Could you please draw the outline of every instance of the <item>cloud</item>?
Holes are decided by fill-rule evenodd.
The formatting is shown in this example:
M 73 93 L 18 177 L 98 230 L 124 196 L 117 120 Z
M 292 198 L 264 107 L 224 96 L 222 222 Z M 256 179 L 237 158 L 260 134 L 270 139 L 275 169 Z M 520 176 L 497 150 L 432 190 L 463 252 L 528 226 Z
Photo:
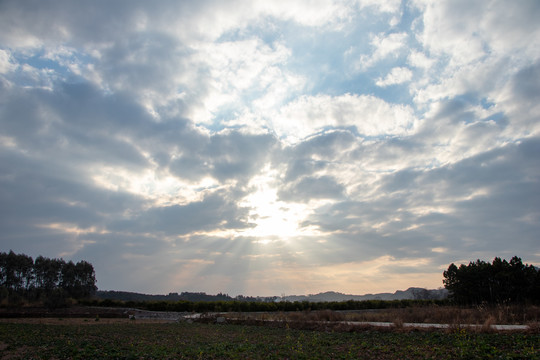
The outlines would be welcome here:
M 191 291 L 242 293 L 249 295 L 334 291 L 348 292 L 391 291 L 412 286 L 440 287 L 441 271 L 451 262 L 519 255 L 527 262 L 537 263 L 539 152 L 539 8 L 536 2 L 392 1 L 273 2 L 263 1 L 161 1 L 151 5 L 141 1 L 76 3 L 58 0 L 45 3 L 0 2 L 0 244 L 7 249 L 30 254 L 88 260 L 96 266 L 99 288 L 148 292 Z
M 247 209 L 238 207 L 234 202 L 227 199 L 218 193 L 212 193 L 205 197 L 200 201 L 194 201 L 185 205 L 175 205 L 156 207 L 151 208 L 147 210 L 143 210 L 127 219 L 111 224 L 110 228 L 117 231 L 124 232 L 146 233 L 161 234 L 165 236 L 180 237 L 191 233 L 219 231 L 225 229 L 237 229 L 251 226 L 247 221 Z
M 248 179 L 267 163 L 269 154 L 275 143 L 274 137 L 270 135 L 248 135 L 233 131 L 228 133 L 217 134 L 207 139 L 205 146 L 200 146 L 196 148 L 192 147 L 187 148 L 184 154 L 177 156 L 171 163 L 170 168 L 174 174 L 180 177 L 191 179 L 195 179 L 203 177 L 206 175 L 212 176 L 220 182 L 229 179 Z
M 482 2 L 451 2 L 445 1 L 437 2 L 423 1 L 415 3 L 422 11 L 422 27 L 418 28 L 416 35 L 425 52 L 429 54 L 429 59 L 436 61 L 439 66 L 432 66 L 423 84 L 415 90 L 415 100 L 419 105 L 468 93 L 478 93 L 489 99 L 496 99 L 502 96 L 500 92 L 519 69 L 529 66 L 538 58 L 538 29 L 533 19 L 540 11 L 536 2 L 528 1 L 519 5 L 505 1 L 495 1 L 488 7 Z
M 280 112 L 273 121 L 273 128 L 281 135 L 287 136 L 293 139 L 300 139 L 324 129 L 326 127 L 353 127 L 361 134 L 368 136 L 375 136 L 385 134 L 406 134 L 414 124 L 414 117 L 412 113 L 412 109 L 407 106 L 390 104 L 379 98 L 368 95 L 345 94 L 335 97 L 326 95 L 310 96 L 303 96 L 282 108 Z
M 512 137 L 517 138 L 521 136 L 534 135 L 536 136 L 540 130 L 537 120 L 540 113 L 540 108 L 538 101 L 538 84 L 537 80 L 540 79 L 540 62 L 536 62 L 530 66 L 523 67 L 513 76 L 502 90 L 498 99 L 501 105 L 500 109 L 511 119 L 512 126 L 507 128 L 505 133 Z
M 42 156 L 47 153 L 70 161 L 76 168 L 81 161 L 88 165 L 95 163 L 121 164 L 127 167 L 145 167 L 147 160 L 130 140 L 124 136 L 133 132 L 131 129 L 145 127 L 151 119 L 142 112 L 140 106 L 128 102 L 120 96 L 105 96 L 94 87 L 88 84 L 64 84 L 59 85 L 55 92 L 38 89 L 19 90 L 6 94 L 6 102 L 0 111 L 4 120 L 1 125 L 3 132 L 14 139 L 18 147 L 32 152 L 34 156 Z M 121 112 L 115 113 L 114 109 L 121 109 Z M 70 153 L 66 154 L 65 149 L 69 149 Z
M 249 126 L 253 119 L 248 115 L 244 121 L 238 115 L 244 113 L 253 113 L 256 117 L 262 112 L 267 112 L 279 105 L 293 93 L 301 89 L 305 82 L 303 78 L 286 70 L 284 66 L 287 62 L 291 55 L 289 49 L 279 42 L 268 44 L 257 38 L 212 43 L 198 48 L 194 56 L 196 64 L 201 70 L 196 79 L 189 79 L 185 86 L 187 95 L 204 84 L 204 90 L 195 91 L 201 103 L 187 114 L 200 123 L 211 123 L 217 120 L 230 126 Z
M 408 63 L 412 66 L 419 68 L 428 69 L 432 67 L 436 61 L 432 58 L 430 58 L 423 53 L 418 51 L 412 50 L 409 55 L 408 58 Z
M 320 177 L 304 177 L 302 178 L 291 186 L 280 191 L 279 196 L 281 200 L 288 201 L 306 202 L 312 199 L 328 199 L 339 198 L 343 197 L 344 187 L 335 181 L 336 180 L 329 176 L 322 176 Z
M 466 2 L 440 1 L 417 1 L 417 5 L 423 10 L 423 31 L 418 35 L 421 42 L 433 53 L 442 53 L 451 54 L 450 66 L 461 66 L 465 64 L 480 60 L 492 51 L 495 56 L 506 55 L 510 51 L 521 51 L 525 48 L 532 50 L 538 41 L 535 35 L 539 31 L 533 20 L 540 10 L 538 4 L 533 1 L 527 1 L 519 5 L 509 1 L 496 1 L 488 7 L 481 1 Z
M 410 81 L 413 75 L 412 71 L 410 69 L 402 67 L 396 67 L 391 70 L 384 79 L 382 78 L 377 79 L 376 84 L 377 86 L 384 87 L 392 85 L 401 84 Z
M 518 249 L 505 249 L 504 241 L 515 233 L 529 233 L 534 226 L 532 222 L 539 213 L 530 207 L 538 193 L 531 188 L 539 176 L 533 155 L 538 144 L 538 138 L 522 144 L 495 150 L 464 160 L 452 165 L 430 170 L 419 170 L 405 169 L 384 177 L 373 198 L 362 201 L 341 201 L 313 213 L 305 222 L 304 226 L 316 226 L 324 233 L 332 233 L 335 242 L 340 242 L 356 255 L 359 251 L 367 256 L 385 251 L 397 258 L 426 252 L 422 249 L 429 244 L 438 244 L 448 249 L 447 253 L 430 255 L 436 257 L 441 256 L 448 258 L 462 247 L 469 249 L 473 257 L 485 257 L 486 246 L 490 246 L 489 257 L 499 253 L 509 253 Z M 520 251 L 525 251 L 532 243 L 525 240 L 518 245 Z M 488 209 L 498 203 L 497 209 Z M 523 198 L 530 197 L 530 201 Z M 358 252 L 351 250 L 357 248 Z
M 359 60 L 356 65 L 357 70 L 364 71 L 377 64 L 377 63 L 390 57 L 394 58 L 398 58 L 405 47 L 408 39 L 408 34 L 404 33 L 393 33 L 387 34 L 382 33 L 378 34 L 372 34 L 370 37 L 370 45 L 374 50 L 368 55 L 361 55 Z
M 13 71 L 17 68 L 17 64 L 14 63 L 12 58 L 10 52 L 6 50 L 0 49 L 0 74 L 5 74 L 9 72 Z

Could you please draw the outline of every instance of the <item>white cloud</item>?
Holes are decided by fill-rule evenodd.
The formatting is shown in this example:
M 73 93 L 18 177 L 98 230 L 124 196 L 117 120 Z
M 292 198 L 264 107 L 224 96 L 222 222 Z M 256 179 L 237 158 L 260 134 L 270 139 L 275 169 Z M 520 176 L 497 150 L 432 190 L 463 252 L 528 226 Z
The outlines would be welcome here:
M 14 62 L 12 57 L 9 51 L 2 49 L 0 49 L 0 74 L 5 74 L 14 70 L 17 69 L 18 65 Z
M 501 132 L 498 139 L 492 139 L 495 145 L 504 138 L 517 140 L 521 137 L 536 134 L 538 130 L 533 118 L 538 115 L 537 102 L 529 97 L 519 93 L 519 86 L 514 88 L 515 80 L 524 69 L 534 67 L 540 57 L 540 28 L 535 20 L 540 14 L 540 7 L 536 1 L 526 1 L 519 3 L 508 1 L 494 1 L 488 4 L 482 1 L 418 1 L 417 4 L 423 12 L 422 18 L 423 24 L 416 36 L 429 56 L 413 51 L 409 56 L 409 64 L 425 68 L 424 76 L 410 86 L 417 107 L 423 109 L 436 108 L 439 102 L 466 94 L 473 97 L 482 98 L 493 104 L 489 108 L 490 114 L 506 114 L 505 120 L 514 125 L 504 128 L 504 136 Z
M 292 93 L 301 89 L 305 81 L 300 76 L 293 74 L 286 70 L 285 66 L 290 56 L 290 49 L 277 42 L 269 45 L 256 38 L 244 40 L 202 44 L 197 50 L 195 66 L 204 69 L 208 69 L 208 76 L 189 79 L 185 85 L 187 89 L 197 88 L 202 81 L 205 85 L 206 92 L 203 96 L 199 96 L 200 106 L 196 107 L 188 115 L 199 123 L 208 123 L 214 121 L 222 113 L 226 113 L 227 118 L 221 120 L 228 124 L 242 124 L 242 114 L 253 111 L 255 116 L 277 106 Z
M 486 56 L 507 56 L 517 51 L 527 50 L 527 57 L 536 57 L 540 54 L 539 43 L 539 31 L 536 20 L 540 11 L 540 7 L 536 1 L 525 1 L 518 3 L 511 1 L 493 1 L 488 4 L 484 1 L 416 1 L 423 11 L 423 30 L 418 36 L 425 48 L 435 54 L 451 54 L 450 66 L 461 66 L 471 62 L 480 61 Z
M 429 58 L 425 53 L 418 51 L 413 51 L 415 50 L 411 51 L 408 57 L 408 62 L 411 66 L 419 68 L 427 69 L 431 68 L 434 64 L 435 63 L 435 59 Z
M 352 9 L 350 7 L 350 2 L 346 1 L 333 1 L 319 0 L 313 1 L 303 0 L 291 2 L 283 0 L 277 1 L 256 1 L 253 6 L 255 12 L 263 16 L 268 15 L 281 19 L 290 19 L 303 25 L 310 26 L 321 26 L 338 22 L 347 18 Z
M 485 54 L 482 36 L 475 31 L 478 25 L 477 20 L 485 10 L 485 2 L 473 1 L 424 1 L 421 6 L 423 7 L 423 32 L 417 35 L 423 44 L 425 48 L 430 50 L 432 54 L 440 55 L 442 53 L 451 54 L 450 62 L 451 66 L 459 66 L 482 58 Z
M 399 12 L 401 3 L 401 0 L 358 0 L 359 8 L 370 7 L 374 7 L 381 12 L 394 13 Z
M 357 70 L 364 71 L 381 61 L 389 57 L 398 58 L 405 47 L 408 39 L 408 34 L 404 33 L 392 33 L 390 34 L 381 33 L 377 34 L 371 34 L 370 46 L 374 49 L 370 54 L 362 54 L 356 65 Z
M 517 72 L 501 89 L 493 93 L 493 100 L 497 105 L 493 107 L 506 115 L 513 125 L 505 129 L 503 136 L 514 139 L 519 139 L 540 134 L 540 123 L 538 120 L 540 116 L 540 58 L 535 64 L 525 67 Z
M 303 96 L 280 109 L 279 113 L 273 114 L 270 120 L 273 128 L 280 136 L 284 136 L 291 140 L 294 139 L 299 140 L 317 132 L 326 127 L 355 127 L 360 134 L 368 136 L 402 135 L 411 131 L 414 126 L 415 120 L 412 109 L 408 106 L 390 104 L 377 97 L 366 95 L 345 94 L 340 96 L 319 95 L 315 96 Z
M 314 1 L 310 0 L 303 0 L 289 1 L 285 0 L 271 1 L 258 0 L 260 1 L 247 1 L 252 4 L 252 10 L 248 13 L 257 14 L 261 19 L 269 15 L 279 19 L 292 20 L 304 26 L 319 27 L 330 27 L 330 29 L 337 30 L 341 28 L 343 24 L 349 21 L 356 11 L 368 8 L 376 13 L 395 13 L 399 11 L 401 2 L 400 0 L 386 0 L 382 1 L 374 0 L 318 0 Z
M 407 68 L 401 67 L 394 67 L 390 72 L 384 79 L 382 78 L 377 79 L 376 84 L 377 86 L 382 87 L 399 84 L 410 81 L 412 78 L 413 74 L 411 70 Z
M 150 4 L 144 1 L 75 3 L 67 0 L 31 3 L 7 0 L 0 4 L 0 166 L 1 244 L 32 255 L 83 257 L 95 264 L 100 288 L 152 292 L 197 291 L 260 294 L 265 292 L 341 290 L 345 292 L 394 291 L 406 273 L 407 286 L 439 286 L 441 267 L 457 259 L 527 254 L 533 262 L 539 224 L 540 74 L 540 7 L 537 1 L 401 1 L 355 0 L 333 1 L 162 1 Z M 369 284 L 358 283 L 358 276 L 369 278 Z

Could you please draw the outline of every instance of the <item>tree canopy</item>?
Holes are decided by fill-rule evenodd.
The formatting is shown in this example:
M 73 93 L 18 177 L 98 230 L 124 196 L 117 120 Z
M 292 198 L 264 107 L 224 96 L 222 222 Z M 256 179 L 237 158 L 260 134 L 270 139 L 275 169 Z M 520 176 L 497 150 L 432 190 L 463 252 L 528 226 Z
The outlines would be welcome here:
M 462 264 L 458 267 L 453 262 L 443 274 L 443 282 L 452 299 L 459 303 L 466 304 L 519 302 L 538 302 L 540 298 L 540 270 L 531 265 L 523 264 L 521 258 L 514 256 L 509 262 L 497 257 L 490 263 L 478 260 L 467 265 Z
M 62 259 L 52 259 L 39 256 L 34 260 L 30 256 L 23 254 L 16 254 L 11 250 L 9 253 L 0 252 L 0 287 L 3 293 L 9 295 L 19 295 L 31 299 L 48 298 L 52 296 L 69 297 L 77 299 L 89 297 L 97 291 L 95 273 L 93 265 L 86 261 L 80 261 L 75 264 L 71 261 L 67 262 Z

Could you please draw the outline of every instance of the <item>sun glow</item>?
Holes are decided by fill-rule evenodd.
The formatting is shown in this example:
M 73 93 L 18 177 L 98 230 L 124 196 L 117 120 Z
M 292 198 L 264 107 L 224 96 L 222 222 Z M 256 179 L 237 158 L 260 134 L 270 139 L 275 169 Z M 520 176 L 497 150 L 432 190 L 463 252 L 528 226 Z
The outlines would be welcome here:
M 152 169 L 139 173 L 120 168 L 112 167 L 100 167 L 93 170 L 92 180 L 97 185 L 106 189 L 116 191 L 120 190 L 129 192 L 153 201 L 154 205 L 159 206 L 163 206 L 175 204 L 182 205 L 195 201 L 200 201 L 203 199 L 207 189 L 213 189 L 217 187 L 217 182 L 208 176 L 195 183 L 185 182 L 174 176 L 166 173 L 160 174 Z
M 256 242 L 260 244 L 269 244 L 275 241 L 286 241 L 298 236 L 305 236 L 314 235 L 313 229 L 301 227 L 300 224 L 303 221 L 308 210 L 306 205 L 295 203 L 289 203 L 279 200 L 276 187 L 272 185 L 276 180 L 276 176 L 275 171 L 267 171 L 261 175 L 254 177 L 250 183 L 256 190 L 246 198 L 242 206 L 246 206 L 251 208 L 249 217 L 251 222 L 256 223 L 255 227 L 243 232 L 243 236 L 251 236 L 257 238 Z

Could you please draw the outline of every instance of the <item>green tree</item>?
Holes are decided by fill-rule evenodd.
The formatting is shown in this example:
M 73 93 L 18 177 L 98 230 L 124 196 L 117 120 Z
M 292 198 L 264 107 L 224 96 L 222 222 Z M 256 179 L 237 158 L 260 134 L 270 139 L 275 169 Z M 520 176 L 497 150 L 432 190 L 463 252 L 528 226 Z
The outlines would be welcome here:
M 92 295 L 96 292 L 97 288 L 96 283 L 95 271 L 92 265 L 88 262 L 83 260 L 84 261 L 79 261 L 76 265 L 76 271 L 79 283 L 79 297 L 88 297 Z
M 16 254 L 12 250 L 8 253 L 0 252 L 0 293 L 3 298 L 11 295 L 21 296 L 31 299 L 43 299 L 46 304 L 50 303 L 58 306 L 65 303 L 65 296 L 76 298 L 87 298 L 97 290 L 94 267 L 88 261 L 81 261 L 75 264 L 71 261 L 67 263 L 62 259 L 51 259 L 40 256 L 34 261 L 31 257 L 23 254 Z
M 515 256 L 508 262 L 496 257 L 491 264 L 480 260 L 470 263 L 466 266 L 462 264 L 458 267 L 452 263 L 447 270 L 443 272 L 443 283 L 450 293 L 451 298 L 458 303 L 476 304 L 484 302 L 490 303 L 539 301 L 537 296 L 540 291 L 539 276 L 540 271 L 531 265 L 524 265 L 519 257 Z
M 21 292 L 30 288 L 33 283 L 33 259 L 27 255 L 21 254 L 15 254 L 12 250 L 8 253 L 0 253 L 0 281 L 2 286 L 13 292 Z
M 62 267 L 66 263 L 62 260 L 58 259 L 51 259 L 40 256 L 36 258 L 34 265 L 35 281 L 36 287 L 40 289 L 47 294 L 58 287 L 60 279 Z
M 71 260 L 63 265 L 61 275 L 61 280 L 60 287 L 70 296 L 74 298 L 84 298 L 93 294 L 98 289 L 95 285 L 95 273 L 92 265 L 85 261 L 81 261 L 76 264 L 74 264 Z

